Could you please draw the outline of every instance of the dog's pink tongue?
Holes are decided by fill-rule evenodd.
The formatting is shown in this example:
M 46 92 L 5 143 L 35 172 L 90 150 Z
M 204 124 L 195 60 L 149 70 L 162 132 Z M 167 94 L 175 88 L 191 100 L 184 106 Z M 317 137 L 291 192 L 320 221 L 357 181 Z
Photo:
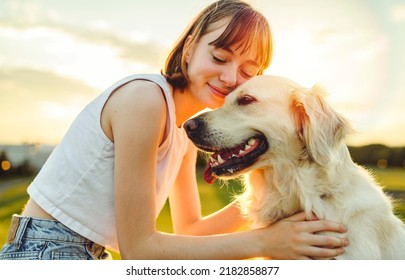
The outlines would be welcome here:
M 214 180 L 215 182 L 215 177 L 213 175 L 211 167 L 209 163 L 208 163 L 204 171 L 203 176 L 204 180 L 209 184 L 213 184 Z

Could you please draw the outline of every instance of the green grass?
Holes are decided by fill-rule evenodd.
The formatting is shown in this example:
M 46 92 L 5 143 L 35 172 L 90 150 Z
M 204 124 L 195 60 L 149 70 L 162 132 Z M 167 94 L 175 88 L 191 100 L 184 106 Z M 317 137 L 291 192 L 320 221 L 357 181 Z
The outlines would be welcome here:
M 16 186 L 8 190 L 0 196 L 0 244 L 4 244 L 5 242 L 12 214 L 16 213 L 20 213 L 23 206 L 28 198 L 26 191 L 28 184 L 31 180 L 27 180 L 26 182 L 17 184 Z
M 201 200 L 202 215 L 208 215 L 220 209 L 232 200 L 233 195 L 237 194 L 241 189 L 240 185 L 237 181 L 221 182 L 216 182 L 212 185 L 208 185 L 201 179 L 201 175 L 198 174 L 199 191 Z M 19 184 L 0 195 L 0 244 L 4 244 L 7 234 L 11 216 L 14 213 L 19 213 L 28 198 L 26 189 L 31 179 Z M 379 169 L 371 171 L 375 174 L 377 181 L 382 183 L 387 190 L 401 191 L 405 191 L 405 169 Z M 157 226 L 158 230 L 170 233 L 173 231 L 170 215 L 170 206 L 166 203 L 157 220 Z M 405 221 L 405 201 L 402 201 L 395 205 L 396 214 Z M 112 253 L 114 259 L 120 259 L 120 254 Z
M 381 184 L 385 189 L 395 191 L 405 191 L 405 168 L 390 168 L 382 169 L 376 168 L 374 169 L 370 169 L 370 171 L 374 174 L 377 181 L 377 182 Z
M 383 186 L 386 191 L 405 191 L 405 168 L 391 168 L 383 169 L 375 168 L 370 170 L 375 176 L 376 181 Z M 405 200 L 399 201 L 393 200 L 394 212 L 400 218 L 405 222 Z

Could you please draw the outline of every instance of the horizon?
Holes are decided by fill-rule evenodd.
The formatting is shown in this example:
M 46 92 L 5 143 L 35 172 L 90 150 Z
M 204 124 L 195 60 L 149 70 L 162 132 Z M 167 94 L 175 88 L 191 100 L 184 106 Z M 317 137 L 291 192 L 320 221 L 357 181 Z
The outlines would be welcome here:
M 128 75 L 140 73 L 159 73 L 164 61 L 165 55 L 189 22 L 201 9 L 215 1 L 209 0 L 188 1 L 184 0 L 169 1 L 157 0 L 139 4 L 126 0 L 113 2 L 85 1 L 58 1 L 46 0 L 31 2 L 5 0 L 0 3 L 0 130 L 0 144 L 19 145 L 25 143 L 57 145 L 74 119 L 87 104 L 111 84 Z M 287 77 L 308 88 L 319 82 L 329 91 L 328 102 L 352 122 L 357 133 L 348 136 L 347 141 L 348 146 L 363 146 L 373 144 L 381 144 L 391 147 L 405 147 L 405 89 L 405 53 L 405 3 L 397 0 L 382 1 L 374 0 L 365 1 L 335 0 L 326 1 L 310 0 L 304 2 L 299 0 L 254 0 L 249 2 L 268 18 L 274 37 L 273 61 L 265 74 Z

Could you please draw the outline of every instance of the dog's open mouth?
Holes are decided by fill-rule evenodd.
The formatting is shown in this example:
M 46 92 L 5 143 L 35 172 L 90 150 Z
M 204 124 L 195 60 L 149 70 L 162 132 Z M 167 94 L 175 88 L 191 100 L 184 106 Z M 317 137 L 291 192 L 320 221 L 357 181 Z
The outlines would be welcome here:
M 203 175 L 205 181 L 210 184 L 214 182 L 216 177 L 220 177 L 233 176 L 255 163 L 259 156 L 266 152 L 269 146 L 266 138 L 262 135 L 257 135 L 234 147 L 217 150 L 212 148 L 208 149 L 206 147 L 202 148 L 207 152 L 214 152 L 210 156 Z

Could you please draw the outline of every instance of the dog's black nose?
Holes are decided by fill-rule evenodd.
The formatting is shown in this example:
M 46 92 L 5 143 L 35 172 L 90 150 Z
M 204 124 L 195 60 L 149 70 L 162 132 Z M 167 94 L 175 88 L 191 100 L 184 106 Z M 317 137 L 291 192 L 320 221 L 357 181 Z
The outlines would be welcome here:
M 202 132 L 203 130 L 204 125 L 204 121 L 200 118 L 194 118 L 185 122 L 183 126 L 189 137 L 194 138 L 198 138 Z
M 187 121 L 184 124 L 184 128 L 185 130 L 190 132 L 196 130 L 198 127 L 198 122 L 193 119 L 191 119 Z

